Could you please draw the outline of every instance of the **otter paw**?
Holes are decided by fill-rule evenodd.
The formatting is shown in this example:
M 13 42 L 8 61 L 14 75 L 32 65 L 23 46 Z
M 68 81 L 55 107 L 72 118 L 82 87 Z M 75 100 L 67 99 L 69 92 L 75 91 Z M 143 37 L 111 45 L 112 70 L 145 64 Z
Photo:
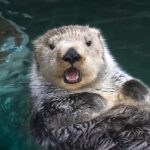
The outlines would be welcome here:
M 147 96 L 149 95 L 149 91 L 147 86 L 143 83 L 140 81 L 136 80 L 132 79 L 134 80 L 130 80 L 126 82 L 122 85 L 121 92 L 121 99 L 131 99 L 137 101 L 141 101 L 146 100 Z

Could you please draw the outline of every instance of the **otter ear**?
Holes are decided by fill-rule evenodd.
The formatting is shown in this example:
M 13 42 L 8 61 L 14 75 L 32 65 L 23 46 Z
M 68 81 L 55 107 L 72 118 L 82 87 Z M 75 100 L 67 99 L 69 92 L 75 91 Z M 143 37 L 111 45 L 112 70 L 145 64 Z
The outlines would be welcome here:
M 102 44 L 104 49 L 107 48 L 107 44 L 100 30 L 95 28 L 92 28 L 93 32 L 96 32 L 97 35 L 101 44 Z
M 101 37 L 101 33 L 98 29 L 98 33 L 97 34 L 100 39 Z
M 43 44 L 42 43 L 43 41 L 41 37 L 38 38 L 32 42 L 32 43 L 34 50 L 42 48 Z
M 38 69 L 39 67 L 40 62 L 39 64 L 40 61 L 41 51 L 42 46 L 40 37 L 38 38 L 34 41 L 32 43 L 34 52 L 34 56 L 35 64 L 36 62 Z
M 33 41 L 32 42 L 33 49 L 36 49 L 37 47 L 36 43 L 37 44 L 38 43 L 38 39 L 37 39 Z
M 95 32 L 100 39 L 101 37 L 101 33 L 99 29 L 93 28 L 91 30 L 94 34 Z

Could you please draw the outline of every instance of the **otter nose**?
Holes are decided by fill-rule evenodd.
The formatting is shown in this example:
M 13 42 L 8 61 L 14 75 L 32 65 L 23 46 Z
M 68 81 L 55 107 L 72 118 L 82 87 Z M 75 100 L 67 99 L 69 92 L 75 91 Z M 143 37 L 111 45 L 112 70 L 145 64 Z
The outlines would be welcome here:
M 74 48 L 69 48 L 69 49 L 65 55 L 64 54 L 63 60 L 70 63 L 71 64 L 72 64 L 79 60 L 81 57 L 76 51 Z

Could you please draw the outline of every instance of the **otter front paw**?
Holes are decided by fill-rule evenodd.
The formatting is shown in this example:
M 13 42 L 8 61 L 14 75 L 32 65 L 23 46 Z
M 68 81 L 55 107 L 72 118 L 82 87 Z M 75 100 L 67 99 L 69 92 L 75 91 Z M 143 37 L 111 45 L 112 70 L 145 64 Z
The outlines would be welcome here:
M 149 94 L 149 90 L 147 86 L 145 84 L 138 80 L 133 80 L 135 79 L 127 81 L 122 85 L 121 90 L 121 96 L 120 94 L 121 99 L 131 99 L 139 102 L 140 101 L 146 100 L 146 98 L 147 98 Z

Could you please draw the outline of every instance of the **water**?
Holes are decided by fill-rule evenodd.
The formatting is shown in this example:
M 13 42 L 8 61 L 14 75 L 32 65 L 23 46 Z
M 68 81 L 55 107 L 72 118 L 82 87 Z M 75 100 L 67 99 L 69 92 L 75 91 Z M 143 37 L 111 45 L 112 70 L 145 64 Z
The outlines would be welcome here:
M 0 0 L 0 13 L 1 11 L 0 20 L 0 119 L 0 150 L 38 150 L 37 147 L 29 135 L 28 128 L 28 119 L 29 115 L 28 110 L 28 104 L 27 102 L 29 98 L 28 81 L 28 73 L 30 68 L 32 53 L 32 48 L 31 43 L 37 36 L 45 32 L 46 30 L 63 25 L 75 24 L 88 25 L 95 27 L 100 28 L 105 37 L 111 51 L 119 63 L 127 72 L 136 77 L 139 78 L 149 85 L 150 81 L 149 77 L 150 73 L 149 67 L 150 63 L 150 46 L 149 42 L 150 38 L 150 1 L 146 0 L 115 0 L 111 1 L 101 0 L 97 1 L 85 0 L 30 0 L 23 1 L 19 0 Z

